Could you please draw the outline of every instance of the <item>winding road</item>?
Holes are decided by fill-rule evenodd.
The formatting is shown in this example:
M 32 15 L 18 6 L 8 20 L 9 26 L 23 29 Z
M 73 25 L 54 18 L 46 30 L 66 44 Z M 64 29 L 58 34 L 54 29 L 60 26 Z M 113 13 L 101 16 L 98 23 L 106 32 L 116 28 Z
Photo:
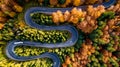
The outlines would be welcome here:
M 65 12 L 66 10 L 70 10 L 73 8 L 50 8 L 38 7 L 34 7 L 29 9 L 26 11 L 24 18 L 25 18 L 25 20 L 26 24 L 33 28 L 35 28 L 41 30 L 63 30 L 67 31 L 71 33 L 71 36 L 66 42 L 62 43 L 55 43 L 57 44 L 49 43 L 51 44 L 45 43 L 36 42 L 26 41 L 21 41 L 17 40 L 11 41 L 9 42 L 6 48 L 6 53 L 7 57 L 13 60 L 22 61 L 32 60 L 35 59 L 40 58 L 44 58 L 46 57 L 52 59 L 54 64 L 53 63 L 53 67 L 60 67 L 61 63 L 60 65 L 60 60 L 58 56 L 57 55 L 53 53 L 49 53 L 47 52 L 42 54 L 38 56 L 29 56 L 27 57 L 17 56 L 14 52 L 15 47 L 18 46 L 22 45 L 26 46 L 39 47 L 49 48 L 53 48 L 68 47 L 72 46 L 77 42 L 78 38 L 78 31 L 75 29 L 76 28 L 70 25 L 53 26 L 48 26 L 36 24 L 37 23 L 33 22 L 30 16 L 31 13 L 40 12 L 40 13 L 51 14 L 51 13 L 56 11 L 58 10 L 62 10 L 60 11 Z M 111 0 L 108 2 L 106 2 L 101 5 L 105 6 L 106 8 L 108 7 L 116 2 L 116 0 Z M 81 7 L 76 7 L 79 8 L 84 9 L 87 7 L 85 6 L 79 6 Z M 95 7 L 99 5 L 100 4 L 94 4 L 96 5 L 92 5 Z

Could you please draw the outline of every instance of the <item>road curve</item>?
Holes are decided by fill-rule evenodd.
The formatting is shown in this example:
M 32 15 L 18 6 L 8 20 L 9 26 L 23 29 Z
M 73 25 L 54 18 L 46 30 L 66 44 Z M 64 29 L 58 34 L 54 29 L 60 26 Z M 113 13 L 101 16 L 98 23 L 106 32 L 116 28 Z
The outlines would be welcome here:
M 60 67 L 61 63 L 60 65 L 60 60 L 58 56 L 57 55 L 53 53 L 49 53 L 47 52 L 37 56 L 31 56 L 25 57 L 21 56 L 17 56 L 14 52 L 15 47 L 23 45 L 21 46 L 29 46 L 36 47 L 33 45 L 27 45 L 22 43 L 22 42 L 15 40 L 10 42 L 9 42 L 6 48 L 6 53 L 7 57 L 13 60 L 20 61 L 26 61 L 35 59 L 40 58 L 49 58 L 53 60 L 53 67 Z
M 77 41 L 78 39 L 78 33 L 77 29 L 74 28 L 76 27 L 69 25 L 64 25 L 56 26 L 52 26 L 40 25 L 34 22 L 33 21 L 30 15 L 31 13 L 40 12 L 41 13 L 42 12 L 46 12 L 40 9 L 42 8 L 36 7 L 38 8 L 35 7 L 33 8 L 31 8 L 26 11 L 25 15 L 24 19 L 25 17 L 25 20 L 26 24 L 33 28 L 35 28 L 41 30 L 48 30 L 46 31 L 53 30 L 64 30 L 70 32 L 71 36 L 66 42 L 60 43 L 54 43 L 56 44 L 52 43 L 48 44 L 48 43 L 32 42 L 29 43 L 28 41 L 29 44 L 34 44 L 35 45 L 36 44 L 38 46 L 48 48 L 54 48 L 67 47 L 73 46 Z

